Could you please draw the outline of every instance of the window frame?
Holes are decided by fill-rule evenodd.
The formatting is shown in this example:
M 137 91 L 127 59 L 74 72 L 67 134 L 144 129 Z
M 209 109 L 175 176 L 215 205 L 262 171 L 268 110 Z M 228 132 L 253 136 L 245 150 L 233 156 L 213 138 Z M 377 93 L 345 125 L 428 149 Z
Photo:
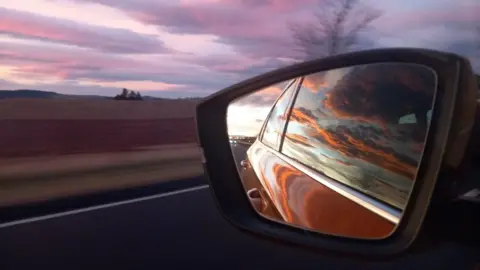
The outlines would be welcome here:
M 298 90 L 301 82 L 303 82 L 303 77 L 298 77 L 291 80 L 284 89 L 280 95 L 276 100 L 270 110 L 261 128 L 258 140 L 264 145 L 264 146 L 279 152 L 280 148 L 281 142 L 283 142 L 283 138 L 289 114 L 290 113 L 293 99 L 292 97 L 297 95 Z M 276 142 L 274 147 L 267 144 L 263 141 L 265 130 L 266 127 L 271 118 L 272 113 L 276 107 L 280 99 L 286 95 L 287 91 L 290 90 L 290 87 L 294 87 L 293 92 L 288 98 L 287 108 L 282 112 L 284 113 L 288 111 L 288 115 L 281 129 L 281 133 L 277 137 Z
M 286 132 L 288 127 L 289 120 L 293 109 L 293 107 L 296 101 L 302 85 L 305 77 L 307 76 L 302 76 L 299 80 L 297 87 L 297 88 L 291 98 L 287 111 L 288 111 L 282 133 L 281 134 L 281 140 L 277 151 L 281 153 L 283 146 L 284 141 L 286 136 Z

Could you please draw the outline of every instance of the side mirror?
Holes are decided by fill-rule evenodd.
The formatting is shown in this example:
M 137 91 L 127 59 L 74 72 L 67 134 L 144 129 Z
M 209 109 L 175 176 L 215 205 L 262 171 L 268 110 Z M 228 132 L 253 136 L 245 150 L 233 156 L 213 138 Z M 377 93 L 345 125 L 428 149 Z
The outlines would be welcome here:
M 345 54 L 288 66 L 238 83 L 212 95 L 198 105 L 196 118 L 199 140 L 204 153 L 204 167 L 218 207 L 223 216 L 236 227 L 259 236 L 311 249 L 362 256 L 382 257 L 397 254 L 407 249 L 418 236 L 431 202 L 434 198 L 437 180 L 444 170 L 456 169 L 462 160 L 475 118 L 477 89 L 469 61 L 458 55 L 423 49 L 381 49 Z

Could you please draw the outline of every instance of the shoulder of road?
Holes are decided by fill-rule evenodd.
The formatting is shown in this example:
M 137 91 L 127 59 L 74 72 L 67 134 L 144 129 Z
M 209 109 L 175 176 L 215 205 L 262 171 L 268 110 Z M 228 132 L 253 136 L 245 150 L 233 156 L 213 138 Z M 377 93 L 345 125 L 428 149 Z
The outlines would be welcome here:
M 7 205 L 20 203 L 40 201 L 58 197 L 83 194 L 92 192 L 138 186 L 200 175 L 203 173 L 200 148 L 195 144 L 179 144 L 147 147 L 128 152 L 68 155 L 49 157 L 20 158 L 0 160 L 0 205 Z

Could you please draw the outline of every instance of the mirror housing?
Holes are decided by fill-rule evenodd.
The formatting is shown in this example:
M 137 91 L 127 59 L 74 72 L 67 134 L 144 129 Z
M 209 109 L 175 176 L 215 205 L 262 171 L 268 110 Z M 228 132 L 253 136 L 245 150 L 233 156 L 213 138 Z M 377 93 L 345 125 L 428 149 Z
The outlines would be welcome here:
M 208 97 L 197 106 L 196 119 L 199 142 L 204 154 L 203 164 L 217 205 L 223 217 L 236 227 L 247 232 L 281 242 L 319 251 L 325 251 L 363 257 L 372 257 L 381 258 L 399 254 L 409 248 L 419 235 L 431 202 L 435 200 L 437 180 L 444 170 L 453 170 L 459 166 L 462 161 L 475 119 L 477 104 L 476 79 L 468 60 L 454 54 L 422 49 L 391 48 L 349 53 L 296 64 L 269 72 L 249 79 L 222 90 Z M 438 79 L 437 89 L 431 123 L 424 152 L 417 176 L 417 180 L 402 218 L 394 233 L 385 239 L 375 240 L 354 239 L 318 233 L 296 227 L 292 227 L 263 218 L 254 209 L 244 191 L 230 147 L 227 129 L 227 108 L 232 101 L 266 87 L 283 81 L 317 72 L 357 65 L 370 64 L 383 62 L 420 64 L 431 68 L 437 73 Z

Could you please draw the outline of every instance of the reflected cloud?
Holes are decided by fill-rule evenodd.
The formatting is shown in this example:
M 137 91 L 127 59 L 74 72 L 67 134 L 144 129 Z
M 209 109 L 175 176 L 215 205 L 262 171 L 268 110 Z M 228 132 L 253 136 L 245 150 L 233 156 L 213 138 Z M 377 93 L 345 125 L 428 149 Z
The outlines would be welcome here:
M 432 107 L 436 84 L 436 78 L 432 71 L 421 66 L 410 65 L 376 64 L 330 71 L 312 75 L 313 80 L 308 80 L 310 75 L 306 77 L 306 84 L 302 86 L 290 116 L 282 150 L 287 155 L 341 182 L 354 187 L 383 200 L 399 208 L 403 208 L 415 177 L 428 127 L 428 112 Z
M 436 88 L 436 76 L 431 70 L 419 65 L 378 64 L 378 65 L 359 66 L 351 69 L 349 73 L 340 80 L 326 96 L 323 106 L 337 117 L 350 118 L 366 121 L 370 121 L 374 120 L 389 123 L 397 123 L 399 118 L 412 112 L 416 112 L 420 113 L 426 117 L 427 111 L 431 109 L 434 93 L 435 92 L 431 90 Z

